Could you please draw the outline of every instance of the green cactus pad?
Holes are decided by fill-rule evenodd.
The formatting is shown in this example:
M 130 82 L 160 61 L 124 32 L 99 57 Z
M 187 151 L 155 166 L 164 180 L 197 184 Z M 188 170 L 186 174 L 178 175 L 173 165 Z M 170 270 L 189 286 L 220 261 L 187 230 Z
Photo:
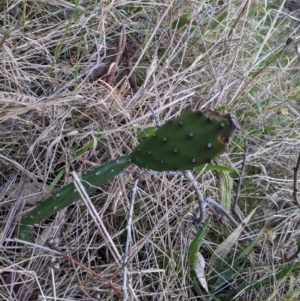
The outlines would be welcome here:
M 29 241 L 30 227 L 48 218 L 62 209 L 74 203 L 80 199 L 80 195 L 72 182 L 64 187 L 54 195 L 48 198 L 31 211 L 24 217 L 21 219 L 17 235 L 20 239 Z M 87 192 L 89 194 L 95 191 L 100 186 L 122 172 L 124 168 L 128 167 L 131 163 L 131 156 L 125 156 L 99 167 L 90 172 L 86 173 L 83 177 L 81 181 Z
M 224 116 L 215 112 L 209 111 L 205 113 L 199 111 L 191 112 L 184 113 L 173 120 L 167 122 L 163 125 L 153 134 L 140 143 L 132 152 L 132 162 L 141 167 L 159 171 L 180 170 L 188 170 L 193 168 L 202 164 L 208 163 L 226 150 L 230 141 L 234 134 L 237 127 L 234 117 L 229 114 Z

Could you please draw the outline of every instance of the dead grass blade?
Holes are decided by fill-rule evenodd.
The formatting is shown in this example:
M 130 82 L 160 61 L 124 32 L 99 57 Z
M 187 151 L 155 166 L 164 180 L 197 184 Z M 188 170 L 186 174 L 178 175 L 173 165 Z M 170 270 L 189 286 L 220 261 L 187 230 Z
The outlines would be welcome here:
M 249 222 L 253 216 L 257 209 L 257 206 L 255 209 L 251 211 L 251 212 L 236 229 L 219 245 L 217 247 L 214 251 L 212 258 L 221 258 L 225 259 L 227 257 L 228 253 L 232 251 L 233 246 L 237 243 L 240 236 L 244 228 Z

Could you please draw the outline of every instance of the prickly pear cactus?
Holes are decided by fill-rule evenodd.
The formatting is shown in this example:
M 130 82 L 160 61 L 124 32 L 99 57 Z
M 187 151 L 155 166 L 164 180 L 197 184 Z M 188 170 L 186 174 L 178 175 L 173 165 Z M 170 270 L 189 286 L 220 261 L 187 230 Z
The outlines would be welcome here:
M 40 222 L 48 218 L 52 215 L 56 213 L 60 210 L 74 203 L 80 199 L 80 195 L 72 182 L 61 189 L 61 190 L 54 195 L 48 198 L 31 211 L 24 217 L 21 219 L 20 224 L 18 231 L 18 237 L 23 240 L 29 240 L 29 235 L 31 226 Z M 125 156 L 110 162 L 93 170 L 84 175 L 82 179 L 82 183 L 85 188 L 87 193 L 90 194 L 107 181 L 111 179 L 122 172 L 124 168 L 128 167 L 131 163 L 131 156 Z
M 129 166 L 132 162 L 139 166 L 159 171 L 176 170 L 185 170 L 192 169 L 197 166 L 209 162 L 227 149 L 228 144 L 237 127 L 235 120 L 231 115 L 227 115 L 223 116 L 211 111 L 205 113 L 199 112 L 187 112 L 161 126 L 153 135 L 147 138 L 138 145 L 129 156 L 125 156 L 110 162 L 84 175 L 82 179 L 82 183 L 85 188 L 87 193 L 90 194 L 107 181 L 121 173 L 123 169 Z M 45 200 L 34 209 L 21 219 L 20 224 L 17 230 L 17 235 L 20 239 L 29 240 L 30 227 L 44 220 L 64 208 L 79 200 L 80 196 L 73 183 L 64 187 L 54 195 Z
M 193 168 L 202 164 L 208 163 L 226 150 L 231 137 L 234 135 L 237 125 L 233 116 L 229 114 L 224 116 L 215 112 L 209 111 L 205 113 L 198 111 L 193 112 L 189 111 L 172 120 L 167 122 L 163 125 L 153 134 L 140 143 L 133 151 L 131 155 L 133 163 L 141 167 L 159 171 L 178 170 L 188 170 Z

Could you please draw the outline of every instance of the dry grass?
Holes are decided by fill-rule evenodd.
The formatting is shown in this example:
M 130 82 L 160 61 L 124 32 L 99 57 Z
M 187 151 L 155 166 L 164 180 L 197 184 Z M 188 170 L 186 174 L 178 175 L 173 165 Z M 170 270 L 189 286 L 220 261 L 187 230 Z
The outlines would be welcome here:
M 109 251 L 82 201 L 32 229 L 32 244 L 22 250 L 8 239 L 14 237 L 14 230 L 21 217 L 43 199 L 51 185 L 61 187 L 71 180 L 69 172 L 90 169 L 130 152 L 137 142 L 135 135 L 141 129 L 155 123 L 148 107 L 150 103 L 161 122 L 178 115 L 184 109 L 214 109 L 236 113 L 240 127 L 229 152 L 220 158 L 227 166 L 241 170 L 244 139 L 249 140 L 249 150 L 239 205 L 244 217 L 259 206 L 249 225 L 256 235 L 262 230 L 259 246 L 254 247 L 248 259 L 238 269 L 230 281 L 231 288 L 220 290 L 219 300 L 230 300 L 229 290 L 274 274 L 284 267 L 283 257 L 294 252 L 299 235 L 299 210 L 292 198 L 293 172 L 300 146 L 299 132 L 300 110 L 298 93 L 299 62 L 293 45 L 283 46 L 275 60 L 273 48 L 284 43 L 292 33 L 298 40 L 297 33 L 289 24 L 288 12 L 271 1 L 231 1 L 221 6 L 221 1 L 184 1 L 133 2 L 83 0 L 77 5 L 70 1 L 5 1 L 0 4 L 1 39 L 0 58 L 0 128 L 1 234 L 0 238 L 1 266 L 0 300 L 117 300 L 121 298 L 111 286 L 121 291 L 123 269 Z M 132 300 L 213 300 L 205 292 L 195 289 L 188 260 L 188 247 L 196 232 L 191 217 L 198 205 L 192 185 L 182 177 L 162 174 L 157 176 L 144 175 L 140 178 L 133 215 L 132 242 L 128 267 L 129 271 L 128 291 Z M 122 255 L 126 238 L 125 226 L 134 178 L 124 173 L 102 187 L 91 198 L 118 251 Z M 285 300 L 289 297 L 300 298 L 298 274 L 290 272 L 285 278 L 254 288 L 244 288 L 235 300 Z M 200 250 L 207 262 L 206 275 L 212 293 L 215 281 L 211 277 L 214 266 L 209 257 L 235 228 L 214 206 L 209 207 L 211 222 Z M 202 172 L 195 175 L 204 195 L 220 200 L 220 174 L 216 172 Z M 114 81 L 109 85 L 104 82 L 114 59 L 122 29 L 125 28 L 127 49 L 132 68 L 121 58 Z M 59 238 L 58 249 L 80 262 L 82 266 L 37 247 L 50 237 Z M 242 235 L 230 254 L 240 253 L 250 242 Z M 184 20 L 183 15 L 190 21 L 175 29 L 175 20 Z M 234 263 L 234 256 L 224 259 L 229 265 Z M 51 269 L 55 257 L 56 268 Z

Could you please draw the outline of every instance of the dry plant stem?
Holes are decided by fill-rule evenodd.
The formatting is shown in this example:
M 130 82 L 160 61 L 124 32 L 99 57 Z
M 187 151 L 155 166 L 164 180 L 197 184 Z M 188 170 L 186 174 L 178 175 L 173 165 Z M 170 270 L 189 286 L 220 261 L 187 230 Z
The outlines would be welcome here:
M 246 162 L 247 157 L 248 153 L 248 144 L 247 139 L 245 139 L 244 146 L 244 155 L 242 163 L 242 166 L 240 174 L 237 188 L 236 195 L 234 202 L 232 206 L 232 213 L 242 222 L 243 219 L 242 219 L 240 215 L 237 211 L 236 209 L 238 200 L 239 199 L 241 186 L 244 173 Z
M 247 8 L 248 9 L 250 2 L 249 4 L 249 0 L 247 0 L 242 8 L 240 13 L 234 23 L 228 35 L 228 40 L 230 40 L 234 31 L 237 26 L 237 25 L 241 18 L 246 12 Z
M 300 246 L 297 246 L 297 248 L 295 252 L 295 253 L 290 256 L 287 255 L 287 253 L 284 257 L 284 263 L 287 263 L 292 261 L 299 258 L 298 257 L 298 256 L 300 252 Z
M 2 48 L 4 43 L 6 39 L 6 35 L 4 35 L 4 36 L 0 42 L 0 50 Z
M 230 222 L 235 226 L 239 226 L 239 224 L 230 214 L 223 206 L 211 198 L 209 197 L 205 197 L 204 201 L 206 202 L 204 203 L 208 203 L 212 205 L 221 211 L 223 215 L 225 215 Z M 247 235 L 247 237 L 251 242 L 253 239 L 253 235 L 252 235 L 245 230 L 241 231 L 246 235 Z
M 16 242 L 18 244 L 22 245 L 26 245 L 34 247 L 34 248 L 38 248 L 47 252 L 51 252 L 55 254 L 60 255 L 61 253 L 60 251 L 52 250 L 54 249 L 44 246 L 29 242 L 28 241 L 15 238 L 11 239 L 7 238 L 3 241 L 8 242 Z
M 125 248 L 123 263 L 123 284 L 122 288 L 123 292 L 123 296 L 122 301 L 127 301 L 129 297 L 127 289 L 127 285 L 128 267 L 127 267 L 129 255 L 129 251 L 130 245 L 132 241 L 131 231 L 132 219 L 134 205 L 137 191 L 137 186 L 139 179 L 136 179 L 134 183 L 132 190 L 132 194 L 129 211 L 128 212 L 128 218 L 126 227 L 127 233 Z
M 56 300 L 57 300 L 56 288 L 55 283 L 55 279 L 54 270 L 55 269 L 51 268 L 51 272 L 52 286 L 53 290 L 52 288 L 53 294 L 53 299 Z
M 298 193 L 298 174 L 300 166 L 300 152 L 298 158 L 295 168 L 294 166 L 294 183 L 293 196 L 296 203 L 299 208 L 300 208 L 300 204 L 297 193 Z
M 199 217 L 196 222 L 200 225 L 204 222 L 205 216 L 206 203 L 204 199 L 203 198 L 202 194 L 194 177 L 190 171 L 184 171 L 183 173 L 186 178 L 190 181 L 194 188 L 198 199 L 199 207 Z
M 209 197 L 205 197 L 205 202 L 210 204 L 212 205 L 221 211 L 234 226 L 238 226 L 239 224 L 230 214 L 223 206 L 216 201 Z
M 117 49 L 117 53 L 114 58 L 113 62 L 110 66 L 106 77 L 104 81 L 109 85 L 111 85 L 114 79 L 115 75 L 117 71 L 117 67 L 119 64 L 121 56 L 125 48 L 126 44 L 126 40 L 125 25 L 123 25 L 121 30 L 121 34 L 119 39 Z
M 152 113 L 155 120 L 155 124 L 157 128 L 159 128 L 161 124 L 160 123 L 158 118 L 154 111 L 152 106 L 149 104 L 148 105 L 148 106 L 151 112 Z
M 298 174 L 300 166 L 300 153 L 299 153 L 296 165 L 293 169 L 294 169 L 294 182 L 293 197 L 298 207 L 300 208 L 300 205 L 298 197 Z M 295 259 L 297 259 L 300 252 L 300 246 L 298 246 L 297 249 L 294 254 L 292 254 L 289 258 L 286 254 L 284 257 L 284 260 L 285 262 L 289 262 Z
M 204 222 L 206 205 L 208 203 L 214 206 L 221 211 L 234 226 L 238 226 L 239 224 L 230 214 L 223 206 L 214 200 L 212 198 L 208 197 L 203 198 L 202 194 L 194 177 L 190 171 L 187 171 L 183 172 L 168 172 L 169 175 L 183 175 L 190 181 L 194 188 L 197 195 L 198 200 L 199 204 L 199 210 L 200 212 L 199 217 L 197 220 L 197 224 L 200 224 Z M 162 173 L 160 172 L 145 172 L 145 174 L 152 175 L 158 175 Z M 249 233 L 245 230 L 243 230 L 243 233 L 248 235 L 249 237 Z
M 112 240 L 110 235 L 106 229 L 102 221 L 99 216 L 97 211 L 94 206 L 85 190 L 81 182 L 76 173 L 77 172 L 71 172 L 72 177 L 73 175 L 74 180 L 74 184 L 86 206 L 92 218 L 97 226 L 111 253 L 114 258 L 115 261 L 118 266 L 122 261 L 121 255 L 119 253 L 113 241 Z
M 132 68 L 132 63 L 129 57 L 128 50 L 128 46 L 126 45 L 124 50 L 124 54 L 126 63 L 126 68 L 127 66 L 129 73 Z M 129 81 L 132 88 L 137 89 L 138 89 L 136 82 L 136 80 L 135 73 L 132 73 L 129 78 Z
M 267 64 L 258 71 L 254 77 L 254 78 L 258 76 L 260 74 L 270 65 L 275 61 L 288 45 L 287 45 L 286 41 L 284 42 L 272 49 L 271 52 L 266 55 L 261 59 L 259 60 L 249 68 L 249 70 L 244 73 L 241 79 L 243 82 L 245 79 L 245 85 L 244 85 L 242 90 L 238 89 L 233 98 L 232 102 L 234 102 L 250 84 L 253 80 L 253 78 L 249 78 L 251 79 L 246 82 L 248 76 L 255 68 L 259 66 L 260 63 L 270 55 L 274 53 L 281 48 L 282 48 L 278 54 Z

